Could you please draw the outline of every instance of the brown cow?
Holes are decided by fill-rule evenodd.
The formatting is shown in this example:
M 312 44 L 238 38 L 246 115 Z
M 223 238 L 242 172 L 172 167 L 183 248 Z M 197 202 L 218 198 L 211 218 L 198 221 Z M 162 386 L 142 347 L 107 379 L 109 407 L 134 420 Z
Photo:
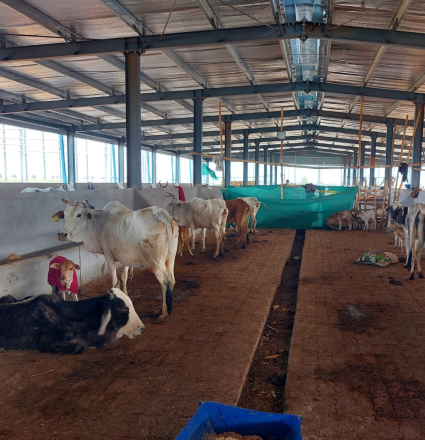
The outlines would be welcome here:
M 347 221 L 349 228 L 349 230 L 352 230 L 352 224 L 355 219 L 351 211 L 347 210 L 343 210 L 345 211 L 340 211 L 335 213 L 328 217 L 327 221 L 327 225 L 331 228 L 336 230 L 337 229 L 342 230 L 342 226 L 344 221 Z M 337 224 L 338 224 L 339 227 L 333 226 Z
M 249 243 L 248 230 L 248 217 L 250 209 L 249 205 L 241 199 L 236 199 L 232 200 L 226 200 L 226 206 L 229 212 L 227 219 L 227 223 L 237 223 L 237 228 L 239 235 L 235 247 L 235 249 L 242 238 L 243 242 L 242 248 L 244 249 L 246 243 Z
M 183 250 L 185 243 L 190 255 L 194 255 L 193 254 L 191 250 L 189 241 L 190 237 L 189 228 L 188 226 L 179 226 L 179 240 L 177 253 L 181 258 L 182 256 Z

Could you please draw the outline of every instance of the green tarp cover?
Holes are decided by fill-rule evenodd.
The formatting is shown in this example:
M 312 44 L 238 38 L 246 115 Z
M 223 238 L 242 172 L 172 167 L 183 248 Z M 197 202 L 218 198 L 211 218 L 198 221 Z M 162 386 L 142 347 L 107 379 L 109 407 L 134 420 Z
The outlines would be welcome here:
M 204 163 L 202 165 L 202 175 L 204 176 L 208 175 L 212 177 L 213 179 L 218 180 L 220 179 L 216 176 L 215 171 L 210 168 Z
M 224 200 L 230 200 L 239 197 L 255 197 L 268 207 L 261 206 L 256 216 L 258 227 L 306 229 L 327 228 L 326 221 L 329 216 L 339 211 L 352 209 L 358 188 L 354 187 L 330 186 L 331 187 L 317 186 L 316 193 L 307 193 L 304 187 L 291 187 L 283 186 L 285 198 L 281 199 L 281 188 L 279 184 L 269 186 L 253 186 L 231 187 L 222 189 Z

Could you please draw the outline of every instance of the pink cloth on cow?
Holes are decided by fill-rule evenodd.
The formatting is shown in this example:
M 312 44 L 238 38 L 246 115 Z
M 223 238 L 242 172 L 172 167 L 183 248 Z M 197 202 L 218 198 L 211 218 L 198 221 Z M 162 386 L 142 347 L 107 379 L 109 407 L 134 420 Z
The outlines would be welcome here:
M 66 287 L 61 284 L 60 278 L 61 274 L 61 270 L 59 269 L 50 268 L 50 265 L 54 263 L 62 263 L 68 259 L 62 256 L 58 256 L 49 262 L 49 266 L 48 277 L 47 282 L 52 286 L 58 286 L 61 291 L 65 291 Z M 74 294 L 78 294 L 78 281 L 76 272 L 74 269 L 73 280 L 69 290 Z
M 179 192 L 179 200 L 181 201 L 185 201 L 185 197 L 183 188 L 180 186 L 175 186 L 175 188 L 178 188 Z

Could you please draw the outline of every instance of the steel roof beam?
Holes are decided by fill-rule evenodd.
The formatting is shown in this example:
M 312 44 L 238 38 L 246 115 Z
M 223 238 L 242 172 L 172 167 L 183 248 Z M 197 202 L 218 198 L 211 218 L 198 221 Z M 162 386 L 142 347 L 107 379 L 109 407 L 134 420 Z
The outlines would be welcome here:
M 23 46 L 0 49 L 0 62 L 23 60 L 47 59 L 80 55 L 96 55 L 137 50 L 143 52 L 153 50 L 165 50 L 192 47 L 234 44 L 245 42 L 255 42 L 274 41 L 298 38 L 304 39 L 311 38 L 316 39 L 350 41 L 390 46 L 425 48 L 425 33 L 405 32 L 371 28 L 326 25 L 322 23 L 308 23 L 296 22 L 270 26 L 259 26 L 168 34 L 163 35 L 142 35 L 134 37 L 96 40 L 51 44 Z
M 141 94 L 141 102 L 151 102 L 184 99 L 193 99 L 195 95 L 204 99 L 211 98 L 218 98 L 225 96 L 250 95 L 264 93 L 291 93 L 294 91 L 304 91 L 307 93 L 315 91 L 349 95 L 356 95 L 386 99 L 394 99 L 404 101 L 425 101 L 425 94 L 388 89 L 352 86 L 342 84 L 322 83 L 306 82 L 267 84 L 252 86 L 240 86 L 216 88 L 210 88 L 198 90 L 175 91 L 156 93 L 147 93 Z M 30 111 L 47 110 L 65 108 L 93 106 L 121 104 L 125 104 L 125 95 L 113 95 L 115 96 L 69 99 L 65 99 L 58 101 L 47 101 L 35 103 L 30 103 L 20 106 L 8 105 L 10 106 L 0 106 L 0 113 L 12 113 Z

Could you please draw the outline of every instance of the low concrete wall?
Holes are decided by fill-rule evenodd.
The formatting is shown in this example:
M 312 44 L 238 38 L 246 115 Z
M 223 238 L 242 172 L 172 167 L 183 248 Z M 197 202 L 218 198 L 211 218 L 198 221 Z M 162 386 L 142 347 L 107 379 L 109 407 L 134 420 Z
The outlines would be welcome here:
M 106 273 L 109 273 L 103 255 L 97 255 L 89 253 L 85 250 L 83 245 L 80 247 L 76 244 L 74 247 L 57 251 L 36 257 L 22 260 L 0 266 L 0 296 L 11 295 L 18 299 L 21 299 L 27 296 L 45 294 L 51 293 L 51 289 L 47 281 L 49 262 L 58 255 L 66 257 L 81 266 L 81 272 L 77 271 L 79 286 L 92 280 Z
M 42 189 L 50 187 L 54 189 L 58 188 L 63 183 L 55 182 L 0 182 L 0 193 L 4 192 L 15 193 L 19 193 L 23 190 L 29 187 L 34 188 L 38 188 Z M 117 183 L 98 183 L 94 182 L 95 189 L 118 189 Z M 88 183 L 77 183 L 75 187 L 75 191 L 83 191 L 88 189 Z
M 59 199 L 64 198 L 68 200 L 81 200 L 88 199 L 90 203 L 99 208 L 103 208 L 109 201 L 117 201 L 130 209 L 134 209 L 135 201 L 134 189 L 119 190 L 114 188 L 106 190 L 89 190 L 70 192 L 24 193 L 0 193 L 0 260 L 12 253 L 22 255 L 58 246 L 57 234 L 62 227 L 63 222 L 54 223 L 50 216 L 55 212 L 64 208 L 65 204 Z M 142 201 L 138 201 L 138 207 L 148 207 L 143 205 Z

